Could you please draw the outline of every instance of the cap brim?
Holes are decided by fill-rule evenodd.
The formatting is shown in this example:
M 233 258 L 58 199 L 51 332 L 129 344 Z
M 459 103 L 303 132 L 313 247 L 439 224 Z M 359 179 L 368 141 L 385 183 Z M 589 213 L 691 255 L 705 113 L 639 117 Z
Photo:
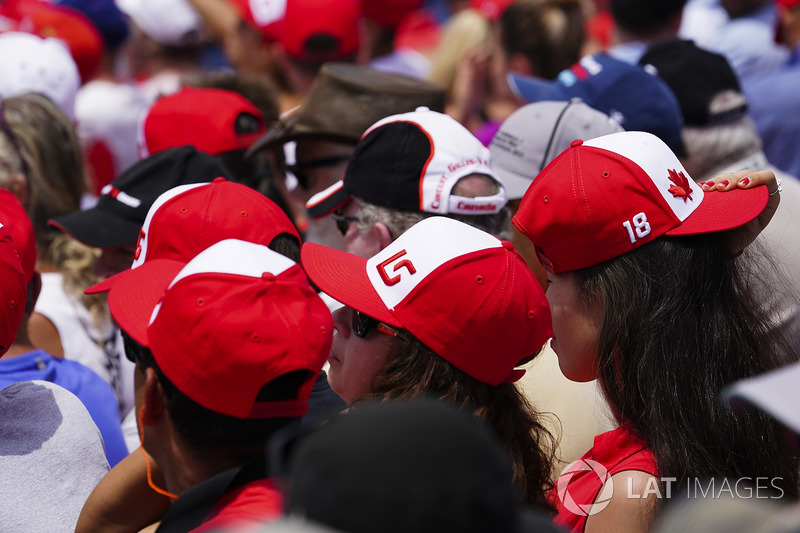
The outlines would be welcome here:
M 800 401 L 800 363 L 795 363 L 755 377 L 737 382 L 723 389 L 723 395 L 733 406 L 742 403 L 755 405 L 797 433 L 800 433 L 800 411 L 796 408 Z
M 512 171 L 496 167 L 494 168 L 495 172 L 502 182 L 504 188 L 505 188 L 508 200 L 512 200 L 521 199 L 533 181 L 531 178 L 523 177 Z
M 403 324 L 398 321 L 387 308 L 373 287 L 367 275 L 367 259 L 338 250 L 313 243 L 305 243 L 301 250 L 301 261 L 306 273 L 313 283 L 324 292 L 344 305 L 355 309 L 391 326 L 404 328 Z
M 667 232 L 666 235 L 677 236 L 684 236 L 725 231 L 745 225 L 761 214 L 766 206 L 769 199 L 768 187 L 764 185 L 750 189 L 735 189 L 725 192 L 714 191 L 705 193 L 701 205 L 677 227 Z
M 528 102 L 536 102 L 546 100 L 562 101 L 570 99 L 570 95 L 566 94 L 560 87 L 557 81 L 546 80 L 510 73 L 507 76 L 507 81 L 510 88 L 517 97 Z
M 306 208 L 309 215 L 313 218 L 320 218 L 333 212 L 347 203 L 351 197 L 350 193 L 346 192 L 344 188 L 344 183 L 341 179 L 340 181 L 313 196 L 306 204 Z
M 108 299 L 109 309 L 117 324 L 137 342 L 147 347 L 147 330 L 153 311 L 169 285 L 187 263 L 163 259 L 155 259 L 143 264 L 137 268 L 128 271 L 126 276 L 118 278 L 109 292 Z
M 291 141 L 295 141 L 303 139 L 317 139 L 335 141 L 354 145 L 358 142 L 358 138 L 354 138 L 349 135 L 345 135 L 334 132 L 321 130 L 305 127 L 301 124 L 297 124 L 298 113 L 295 113 L 283 119 L 272 127 L 269 131 L 256 141 L 251 146 L 245 153 L 245 158 L 250 158 L 256 153 L 262 150 L 284 144 Z
M 117 282 L 129 275 L 132 270 L 129 269 L 113 275 L 91 286 L 84 290 L 84 294 L 90 295 L 110 291 Z
M 80 211 L 49 220 L 47 224 L 67 234 L 86 245 L 99 248 L 108 248 L 127 245 L 136 242 L 141 228 L 141 224 L 116 217 L 96 208 Z

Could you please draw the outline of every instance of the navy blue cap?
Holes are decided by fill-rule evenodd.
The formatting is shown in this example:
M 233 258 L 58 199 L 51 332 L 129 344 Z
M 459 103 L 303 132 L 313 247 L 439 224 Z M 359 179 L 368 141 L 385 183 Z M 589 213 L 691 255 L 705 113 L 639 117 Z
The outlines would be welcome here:
M 602 53 L 586 56 L 568 69 L 561 72 L 555 80 L 547 80 L 509 73 L 508 80 L 511 88 L 521 99 L 531 102 L 550 100 L 565 101 L 578 97 L 591 107 L 608 115 L 617 121 L 627 131 L 644 131 L 656 135 L 674 151 L 681 150 L 682 112 L 676 97 L 665 82 L 641 67 L 623 62 Z
M 97 29 L 107 49 L 116 50 L 126 41 L 129 35 L 129 28 L 126 16 L 121 12 L 113 0 L 59 0 L 53 3 L 71 8 L 79 11 L 88 18 Z

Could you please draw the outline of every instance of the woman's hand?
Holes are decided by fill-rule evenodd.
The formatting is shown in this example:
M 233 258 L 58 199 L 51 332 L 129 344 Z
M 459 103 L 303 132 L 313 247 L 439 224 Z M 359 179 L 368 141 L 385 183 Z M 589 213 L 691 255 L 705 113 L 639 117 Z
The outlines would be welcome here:
M 741 171 L 719 175 L 708 181 L 700 183 L 705 193 L 724 192 L 736 189 L 750 189 L 765 185 L 769 193 L 769 198 L 767 204 L 761 214 L 748 224 L 734 230 L 738 234 L 736 238 L 737 254 L 754 240 L 767 225 L 776 211 L 780 201 L 780 182 L 771 170 L 754 171 L 746 169 Z

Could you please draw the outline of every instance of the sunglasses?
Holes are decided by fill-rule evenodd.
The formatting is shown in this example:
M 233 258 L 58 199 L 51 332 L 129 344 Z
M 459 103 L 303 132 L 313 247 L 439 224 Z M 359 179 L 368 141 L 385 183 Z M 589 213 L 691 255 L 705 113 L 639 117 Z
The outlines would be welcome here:
M 334 220 L 337 228 L 340 234 L 344 237 L 347 233 L 349 229 L 350 222 L 360 222 L 363 220 L 357 216 L 345 216 L 339 212 L 335 212 L 331 215 Z
M 369 332 L 373 327 L 384 334 L 394 337 L 399 333 L 399 330 L 385 324 L 370 316 L 353 309 L 352 320 L 352 330 L 355 335 L 360 338 L 365 338 Z
M 350 155 L 340 155 L 308 161 L 301 163 L 290 164 L 285 166 L 286 170 L 292 173 L 296 178 L 300 187 L 304 189 L 308 190 L 310 181 L 306 171 L 314 169 L 335 166 L 350 160 Z

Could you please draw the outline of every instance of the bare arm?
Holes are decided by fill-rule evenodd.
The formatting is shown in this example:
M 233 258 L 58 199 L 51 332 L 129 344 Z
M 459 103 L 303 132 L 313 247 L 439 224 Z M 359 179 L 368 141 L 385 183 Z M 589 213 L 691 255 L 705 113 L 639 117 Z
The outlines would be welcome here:
M 135 533 L 159 521 L 168 509 L 171 503 L 170 499 L 157 493 L 150 488 L 147 482 L 147 471 L 146 462 L 141 449 L 135 451 L 112 468 L 94 489 L 85 503 L 78 520 L 75 533 L 92 533 L 98 531 L 109 533 Z M 151 460 L 153 481 L 157 486 L 164 486 L 164 482 L 155 462 Z
M 238 31 L 241 20 L 240 16 L 235 7 L 230 3 L 225 0 L 188 0 L 189 2 L 203 19 L 206 25 L 215 37 L 223 42 Z
M 34 312 L 29 318 L 28 323 L 28 334 L 32 345 L 56 357 L 64 357 L 64 352 L 58 331 L 52 322 L 42 314 Z

